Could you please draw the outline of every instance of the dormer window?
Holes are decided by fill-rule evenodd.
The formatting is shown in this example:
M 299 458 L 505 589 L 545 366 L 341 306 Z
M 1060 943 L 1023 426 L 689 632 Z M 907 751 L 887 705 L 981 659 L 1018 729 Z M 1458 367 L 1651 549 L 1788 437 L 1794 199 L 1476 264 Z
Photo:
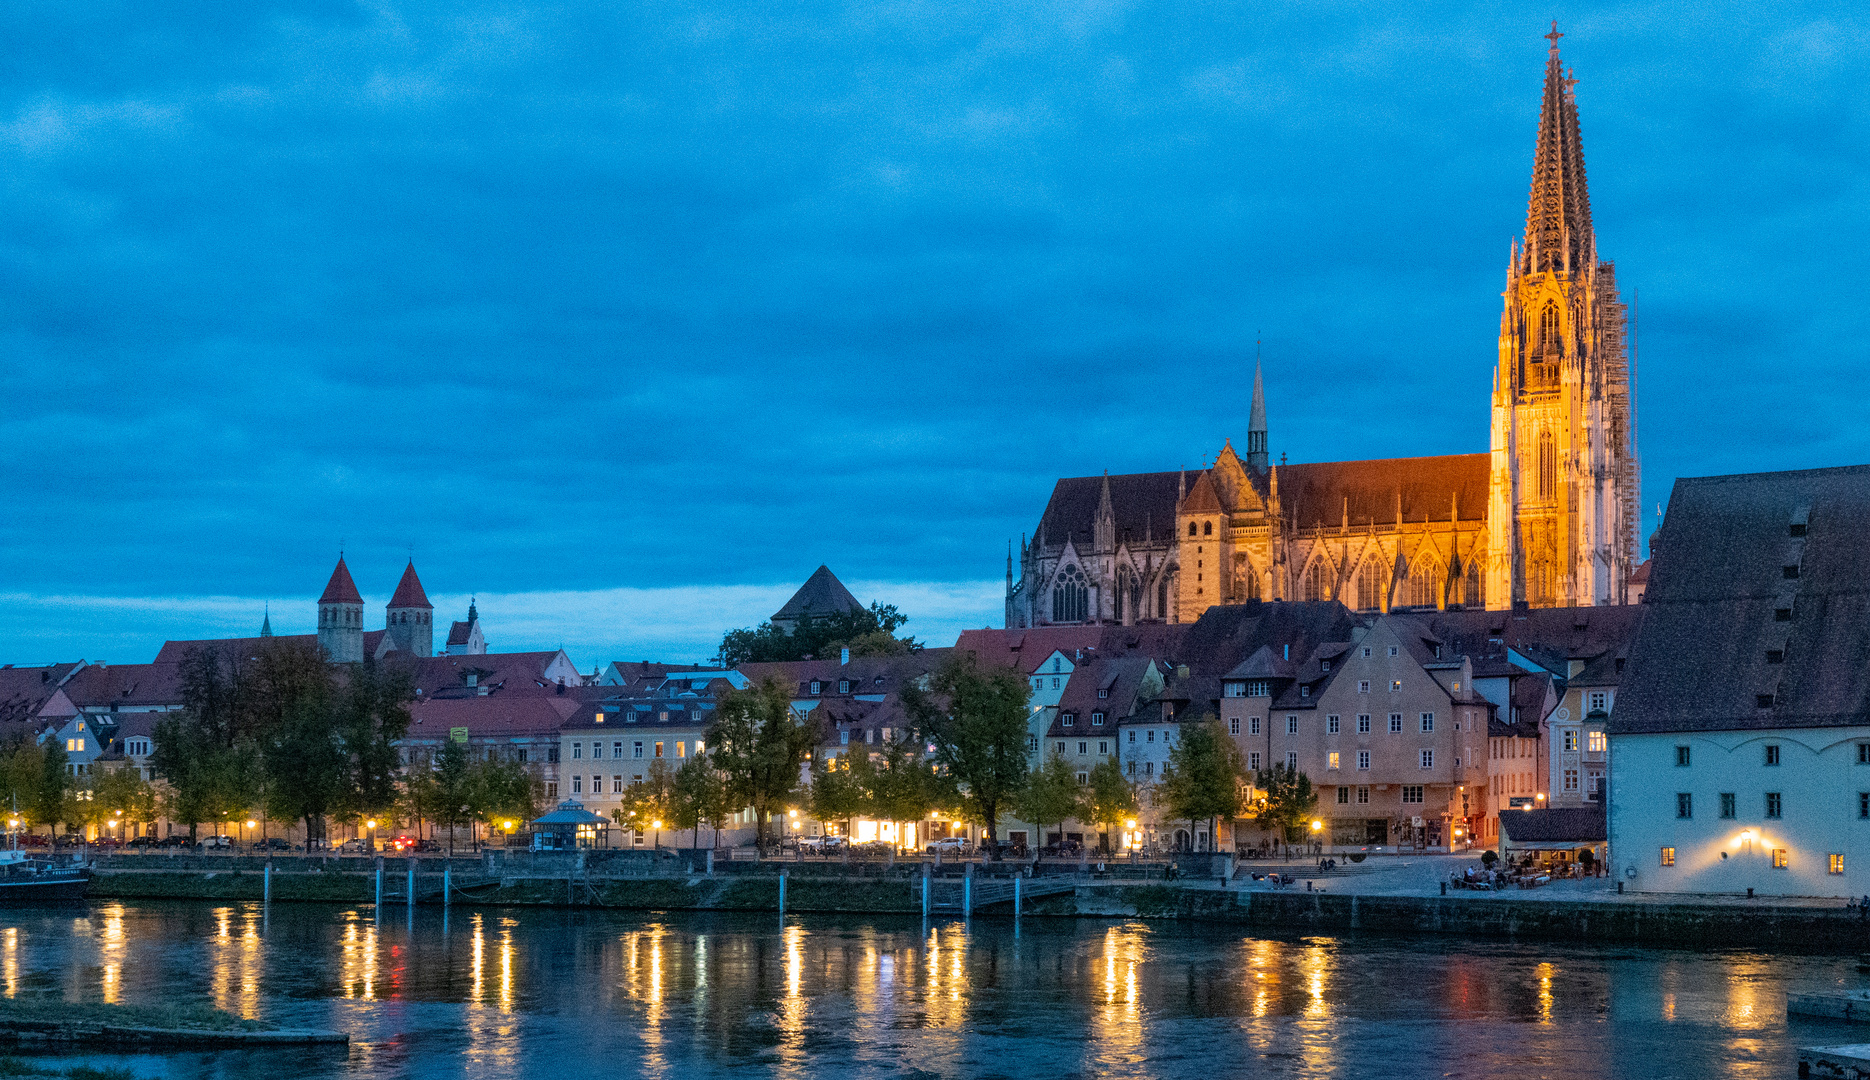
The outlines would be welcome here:
M 1075 724 L 1075 714 L 1068 712 L 1062 714 L 1062 726 L 1066 728 L 1072 728 Z
M 1301 685 L 1300 690 L 1300 694 L 1301 698 L 1309 698 L 1310 694 L 1310 685 Z
M 1099 711 L 1094 711 L 1091 715 L 1091 725 L 1095 727 L 1100 727 L 1104 725 L 1106 716 L 1105 712 Z
M 1266 681 L 1251 681 L 1246 684 L 1246 697 L 1270 697 L 1270 683 Z
M 812 680 L 809 684 L 809 692 L 814 695 L 819 695 L 822 691 L 822 683 L 818 680 Z
M 1097 698 L 1103 699 L 1107 698 L 1109 692 L 1107 688 L 1100 688 L 1097 693 Z
M 849 680 L 840 680 L 838 686 L 838 690 L 840 694 L 850 693 L 851 685 Z
M 1328 673 L 1331 669 L 1331 662 L 1329 659 L 1321 660 L 1321 670 Z

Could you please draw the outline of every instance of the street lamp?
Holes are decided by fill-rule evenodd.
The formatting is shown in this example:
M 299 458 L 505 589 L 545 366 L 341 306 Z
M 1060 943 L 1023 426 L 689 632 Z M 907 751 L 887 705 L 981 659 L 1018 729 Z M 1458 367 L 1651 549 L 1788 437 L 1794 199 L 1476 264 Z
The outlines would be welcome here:
M 655 831 L 654 838 L 654 849 L 659 851 L 659 831 L 663 823 L 659 819 L 652 822 L 652 827 Z
M 366 820 L 365 824 L 370 833 L 369 844 L 370 850 L 373 854 L 377 849 L 375 831 L 377 827 L 377 819 L 371 818 Z

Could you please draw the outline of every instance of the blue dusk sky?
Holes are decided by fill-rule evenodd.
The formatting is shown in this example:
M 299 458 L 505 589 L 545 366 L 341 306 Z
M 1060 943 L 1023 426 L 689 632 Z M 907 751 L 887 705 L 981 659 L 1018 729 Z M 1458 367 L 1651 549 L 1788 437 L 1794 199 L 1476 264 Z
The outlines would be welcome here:
M 914 617 L 908 629 L 941 644 L 965 626 L 998 625 L 1007 543 L 1032 527 L 1057 476 L 1198 467 L 1245 428 L 1255 337 L 1263 338 L 1272 448 L 1297 462 L 1484 451 L 1507 249 L 1523 225 L 1549 19 L 1575 72 L 1599 247 L 1640 301 L 1639 421 L 1648 533 L 1675 477 L 1870 462 L 1861 401 L 1870 264 L 1870 21 L 1861 5 L 1723 3 L 1513 4 L 803 3 L 730 6 L 652 1 L 606 5 L 9 3 L 0 18 L 8 61 L 0 70 L 0 662 L 147 661 L 164 638 L 253 633 L 268 602 L 277 631 L 305 632 L 341 544 L 376 621 L 411 549 L 444 624 L 476 593 L 495 649 L 567 647 L 575 661 L 706 658 L 724 628 L 758 622 L 819 564 Z

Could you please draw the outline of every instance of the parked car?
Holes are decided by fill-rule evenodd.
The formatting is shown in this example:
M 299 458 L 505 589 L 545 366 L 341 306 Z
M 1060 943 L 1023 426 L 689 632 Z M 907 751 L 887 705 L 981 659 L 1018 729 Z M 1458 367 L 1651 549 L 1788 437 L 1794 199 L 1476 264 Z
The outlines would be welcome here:
M 255 842 L 253 846 L 254 850 L 261 851 L 282 851 L 289 852 L 294 850 L 294 845 L 282 837 L 267 837 Z
M 802 851 L 807 853 L 824 855 L 835 854 L 843 850 L 845 846 L 845 838 L 840 836 L 827 836 L 804 837 L 799 840 L 799 846 Z
M 926 852 L 930 854 L 965 855 L 970 851 L 971 845 L 965 837 L 947 837 L 937 839 L 926 846 Z
M 231 850 L 236 846 L 233 837 L 222 834 L 201 836 L 196 845 L 199 850 Z
M 176 834 L 161 839 L 156 842 L 154 847 L 162 849 L 171 849 L 186 848 L 191 845 L 187 834 Z
M 360 838 L 352 838 L 341 843 L 337 848 L 337 853 L 341 855 L 360 854 L 369 854 L 372 850 L 368 840 Z
M 159 841 L 155 837 L 147 836 L 139 836 L 127 841 L 124 846 L 127 850 L 142 852 L 150 850 L 156 847 Z
M 413 841 L 412 850 L 417 853 L 439 853 L 444 850 L 441 843 L 431 838 L 424 838 Z

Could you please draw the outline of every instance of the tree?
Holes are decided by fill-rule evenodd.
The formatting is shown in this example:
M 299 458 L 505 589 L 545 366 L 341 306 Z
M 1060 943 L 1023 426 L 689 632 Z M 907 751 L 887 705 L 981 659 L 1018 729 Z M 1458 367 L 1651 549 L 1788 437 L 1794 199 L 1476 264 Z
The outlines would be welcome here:
M 810 658 L 836 656 L 843 647 L 850 647 L 854 656 L 900 655 L 919 650 L 923 646 L 912 637 L 896 635 L 896 631 L 909 620 L 893 606 L 873 602 L 871 608 L 807 616 L 790 632 L 767 621 L 756 628 L 729 630 L 722 639 L 718 660 L 728 667 L 750 662 L 792 662 Z
M 894 824 L 921 819 L 931 807 L 934 786 L 932 771 L 920 752 L 920 744 L 900 737 L 891 741 L 879 756 L 878 767 L 868 771 L 870 779 L 867 803 L 873 817 Z M 903 831 L 899 828 L 896 834 L 900 840 Z
M 504 831 L 509 833 L 524 823 L 528 823 L 536 817 L 543 792 L 543 784 L 528 766 L 516 761 L 489 757 L 473 764 L 470 788 L 473 797 L 470 804 L 481 819 L 491 825 L 498 823 Z
M 841 821 L 845 823 L 844 833 L 849 836 L 851 819 L 859 815 L 864 807 L 867 792 L 852 771 L 853 752 L 842 756 L 829 755 L 814 763 L 809 791 L 809 810 L 813 817 L 823 822 Z M 868 754 L 861 754 L 866 763 Z
M 304 820 L 308 843 L 325 838 L 325 817 L 339 810 L 346 785 L 346 757 L 340 736 L 331 719 L 331 687 L 310 687 L 287 708 L 280 722 L 263 737 L 263 767 L 269 812 L 275 817 Z M 163 745 L 160 728 L 157 743 L 158 756 Z
M 409 673 L 400 667 L 381 666 L 368 656 L 362 663 L 350 665 L 342 691 L 335 697 L 332 721 L 344 761 L 345 783 L 339 802 L 342 810 L 353 816 L 386 814 L 398 801 L 401 761 L 397 743 L 406 735 L 411 719 L 407 704 L 415 698 Z
M 136 767 L 127 765 L 99 772 L 93 779 L 94 797 L 104 818 L 152 826 L 158 817 L 159 805 L 156 790 L 141 775 Z
M 33 821 L 43 781 L 43 751 L 24 731 L 7 735 L 0 747 L 0 800 L 0 811 L 4 811 L 9 819 Z
M 813 744 L 813 730 L 792 710 L 789 689 L 769 678 L 756 687 L 730 690 L 720 697 L 707 735 L 712 763 L 722 776 L 731 802 L 737 806 L 751 806 L 755 812 L 756 843 L 763 849 L 767 846 L 771 813 L 796 792 Z
M 1316 809 L 1318 797 L 1307 775 L 1281 762 L 1257 774 L 1257 785 L 1263 794 L 1257 818 L 1262 824 L 1278 828 L 1286 842 L 1302 839 L 1306 823 Z
M 416 781 L 427 786 L 422 800 L 431 808 L 431 820 L 449 828 L 448 853 L 453 855 L 454 829 L 475 819 L 475 778 L 466 745 L 451 738 L 444 742 L 435 755 L 429 773 Z
M 714 846 L 718 847 L 720 830 L 733 810 L 723 778 L 704 755 L 688 758 L 676 772 L 672 792 L 671 821 L 693 822 L 684 826 L 696 830 L 695 844 L 698 848 L 698 832 L 700 825 L 707 824 L 714 833 Z
M 1087 783 L 1080 791 L 1080 800 L 1076 815 L 1083 822 L 1102 825 L 1106 834 L 1121 822 L 1137 814 L 1138 802 L 1135 789 L 1125 777 L 1116 758 L 1108 758 L 1090 770 Z
M 1216 719 L 1208 715 L 1201 722 L 1183 724 L 1158 786 L 1159 800 L 1166 806 L 1169 818 L 1189 821 L 1192 836 L 1195 821 L 1205 819 L 1210 821 L 1209 836 L 1219 843 L 1214 824 L 1220 819 L 1232 819 L 1240 813 L 1243 803 L 1241 786 L 1245 771 L 1238 748 Z
M 1049 754 L 1040 768 L 1032 773 L 1025 788 L 1016 799 L 1015 814 L 1037 825 L 1052 823 L 1058 826 L 1062 840 L 1063 822 L 1073 815 L 1079 805 L 1080 793 L 1074 770 L 1059 754 Z
M 1028 686 L 1023 675 L 1014 667 L 981 667 L 971 653 L 950 660 L 937 672 L 926 691 L 912 684 L 903 690 L 902 699 L 920 737 L 935 746 L 935 760 L 954 784 L 964 818 L 984 828 L 992 857 L 998 858 L 998 817 L 1021 794 L 1031 778 L 1032 765 L 1027 751 Z
M 66 796 L 71 785 L 66 752 L 56 739 L 48 739 L 42 748 L 39 757 L 40 770 L 30 817 L 35 823 L 53 828 L 67 817 Z
M 654 758 L 647 765 L 643 780 L 628 785 L 618 809 L 618 826 L 626 825 L 638 832 L 658 831 L 672 820 L 671 809 L 674 803 L 675 771 L 666 758 Z

